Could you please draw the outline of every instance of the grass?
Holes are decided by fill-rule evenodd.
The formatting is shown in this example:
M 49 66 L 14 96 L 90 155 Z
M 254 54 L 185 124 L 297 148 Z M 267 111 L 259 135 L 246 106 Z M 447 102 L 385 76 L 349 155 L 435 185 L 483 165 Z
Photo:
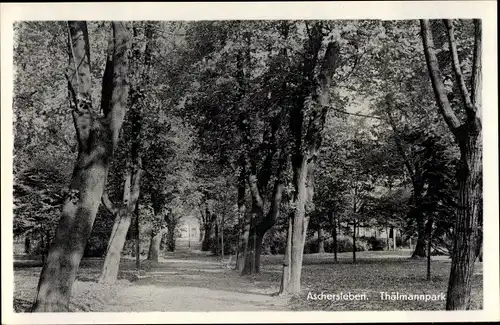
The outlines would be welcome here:
M 217 310 L 224 310 L 225 306 L 230 307 L 227 301 L 227 294 L 239 296 L 240 304 L 233 303 L 231 310 L 247 306 L 268 306 L 272 309 L 309 311 L 314 310 L 337 311 L 390 310 L 444 310 L 445 301 L 414 301 L 406 300 L 392 301 L 380 299 L 380 292 L 398 292 L 402 294 L 446 294 L 448 277 L 451 264 L 449 258 L 433 257 L 431 281 L 426 280 L 426 259 L 416 260 L 408 258 L 409 251 L 395 252 L 361 252 L 357 254 L 357 264 L 352 264 L 351 253 L 340 253 L 338 263 L 334 263 L 332 254 L 305 254 L 302 272 L 302 292 L 283 303 L 277 303 L 271 308 L 279 298 L 271 298 L 272 294 L 277 292 L 280 283 L 282 256 L 262 256 L 261 274 L 241 277 L 234 270 L 222 269 L 218 258 L 201 254 L 195 255 L 187 253 L 169 253 L 161 263 L 143 263 L 142 276 L 137 277 L 133 260 L 122 259 L 119 280 L 114 286 L 104 286 L 96 283 L 102 264 L 102 259 L 83 260 L 74 288 L 70 307 L 72 311 L 173 311 L 185 305 L 196 309 L 200 304 L 187 294 L 188 289 L 206 292 L 210 305 Z M 35 294 L 40 268 L 25 262 L 15 267 L 15 295 L 14 304 L 16 313 L 28 311 Z M 344 293 L 366 293 L 368 300 L 349 301 L 307 300 L 308 292 L 337 294 Z M 472 287 L 471 309 L 482 309 L 482 263 L 477 263 Z M 135 298 L 132 303 L 124 298 L 131 295 Z M 255 295 L 266 297 L 258 300 Z

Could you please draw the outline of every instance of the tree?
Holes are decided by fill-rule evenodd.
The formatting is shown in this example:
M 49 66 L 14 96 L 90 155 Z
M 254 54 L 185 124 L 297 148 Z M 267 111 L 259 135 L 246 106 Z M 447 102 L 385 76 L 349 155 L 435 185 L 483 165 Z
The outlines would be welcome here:
M 457 42 L 455 36 L 455 21 L 449 20 L 444 20 L 447 32 L 449 51 L 456 83 L 462 102 L 451 102 L 443 82 L 441 67 L 438 61 L 430 20 L 420 20 L 421 32 L 428 71 L 440 113 L 447 124 L 460 150 L 460 164 L 458 168 L 457 175 L 459 186 L 459 195 L 453 242 L 452 263 L 448 287 L 446 310 L 469 310 L 470 302 L 471 281 L 474 270 L 474 263 L 477 257 L 477 246 L 480 245 L 481 231 L 479 224 L 482 193 L 482 154 L 481 89 L 482 85 L 481 70 L 482 41 L 481 37 L 481 21 L 475 18 L 473 35 L 474 41 L 471 75 L 468 84 L 465 78 L 458 53 Z
M 91 230 L 104 189 L 109 165 L 113 151 L 117 144 L 119 134 L 125 114 L 129 87 L 127 77 L 129 64 L 128 60 L 129 42 L 130 37 L 126 27 L 122 22 L 112 22 L 113 33 L 108 45 L 108 59 L 103 80 L 101 107 L 103 116 L 98 116 L 92 107 L 90 68 L 90 48 L 86 22 L 71 20 L 68 24 L 70 60 L 67 76 L 70 95 L 70 105 L 78 141 L 78 156 L 73 173 L 69 193 L 64 204 L 60 223 L 56 231 L 55 238 L 41 272 L 36 300 L 33 307 L 36 312 L 59 312 L 68 310 L 71 291 L 88 236 Z
M 125 150 L 125 159 L 122 202 L 120 206 L 113 204 L 106 193 L 103 197 L 103 203 L 110 213 L 114 216 L 115 220 L 108 245 L 106 256 L 101 275 L 99 279 L 99 283 L 114 283 L 117 277 L 120 259 L 127 233 L 133 218 L 140 194 L 141 178 L 143 173 L 142 166 L 142 140 L 141 136 L 143 126 L 142 117 L 145 104 L 144 99 L 145 98 L 144 89 L 148 84 L 148 80 L 151 57 L 151 46 L 149 42 L 152 37 L 152 27 L 149 23 L 144 30 L 146 42 L 144 49 L 144 53 L 141 53 L 141 45 L 137 44 L 138 32 L 137 26 L 133 27 L 133 40 L 131 65 L 134 73 L 131 76 L 131 86 L 129 102 L 130 106 L 128 119 L 129 125 L 126 124 L 124 129 L 130 132 L 124 132 L 129 136 L 124 136 L 123 141 L 130 144 L 130 148 Z
M 291 244 L 290 255 L 285 257 L 288 261 L 283 264 L 289 264 L 289 269 L 285 267 L 284 273 L 289 271 L 289 275 L 283 275 L 282 279 L 289 281 L 282 284 L 283 293 L 296 293 L 300 291 L 300 282 L 304 244 L 309 219 L 306 215 L 306 206 L 313 202 L 313 178 L 314 164 L 320 147 L 322 134 L 329 104 L 329 93 L 332 82 L 333 75 L 337 67 L 339 59 L 339 44 L 335 41 L 328 42 L 323 59 L 319 60 L 319 54 L 324 40 L 323 27 L 321 23 L 317 22 L 309 29 L 308 23 L 305 23 L 309 33 L 309 38 L 306 43 L 306 53 L 301 73 L 303 80 L 302 91 L 298 97 L 296 105 L 292 109 L 290 123 L 290 131 L 293 138 L 294 147 L 292 154 L 292 165 L 294 190 L 293 199 L 294 210 L 290 230 Z M 319 64 L 319 74 L 316 78 L 314 71 Z

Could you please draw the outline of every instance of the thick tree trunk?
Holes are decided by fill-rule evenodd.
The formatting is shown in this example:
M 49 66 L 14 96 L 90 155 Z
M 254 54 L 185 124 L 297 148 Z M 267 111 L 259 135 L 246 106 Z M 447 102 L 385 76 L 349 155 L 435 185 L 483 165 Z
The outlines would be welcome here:
M 330 42 L 327 46 L 323 59 L 320 65 L 319 74 L 317 78 L 317 87 L 305 96 L 312 95 L 313 102 L 319 105 L 306 115 L 305 108 L 305 100 L 293 109 L 290 127 L 294 140 L 294 151 L 292 157 L 293 179 L 295 191 L 293 202 L 294 206 L 292 232 L 290 270 L 290 280 L 285 291 L 292 294 L 299 293 L 303 257 L 303 253 L 309 218 L 306 214 L 306 204 L 312 203 L 314 191 L 313 169 L 315 159 L 317 158 L 329 103 L 329 92 L 333 75 L 338 65 L 339 45 L 335 42 Z M 312 80 L 314 76 L 314 71 L 318 64 L 318 55 L 323 41 L 322 24 L 317 22 L 312 28 L 307 48 L 307 52 L 302 72 L 305 80 Z M 310 86 L 307 81 L 304 85 Z
M 313 167 L 307 163 L 306 157 L 303 157 L 298 174 L 297 181 L 298 189 L 295 200 L 295 205 L 293 217 L 292 243 L 291 252 L 290 277 L 289 286 L 286 291 L 293 294 L 300 292 L 300 284 L 304 246 L 307 230 L 309 218 L 306 216 L 305 211 L 306 204 L 309 196 L 307 184 L 309 173 L 309 168 Z
M 415 247 L 415 248 L 412 254 L 412 258 L 417 258 L 426 257 L 426 236 L 427 238 L 425 223 L 424 216 L 420 216 L 417 220 L 417 241 Z
M 264 202 L 257 185 L 257 180 L 254 174 L 249 176 L 250 192 L 251 192 L 253 201 L 252 206 L 252 219 L 250 223 L 251 227 L 247 245 L 247 251 L 245 255 L 245 264 L 241 274 L 246 275 L 260 272 L 260 257 L 262 249 L 262 244 L 263 238 L 267 231 L 273 227 L 278 217 L 284 186 L 281 179 L 283 171 L 285 170 L 288 159 L 288 155 L 285 151 L 280 153 L 279 165 L 276 176 L 273 192 L 273 199 L 268 213 L 264 216 Z M 267 180 L 262 183 L 266 184 Z
M 318 229 L 318 253 L 325 253 L 324 244 L 324 239 L 323 230 L 321 226 Z
M 237 265 L 237 269 L 239 272 L 243 272 L 246 262 L 246 257 L 248 254 L 249 249 L 248 245 L 250 237 L 250 225 L 251 224 L 247 223 L 244 228 L 241 240 L 241 243 L 239 251 L 239 257 Z
M 91 107 L 90 55 L 86 22 L 81 21 L 70 21 L 68 25 L 73 73 L 67 75 L 72 100 L 73 118 L 78 137 L 79 153 L 72 177 L 70 192 L 64 204 L 61 219 L 52 245 L 40 276 L 37 295 L 33 308 L 34 312 L 59 312 L 68 311 L 72 287 L 104 190 L 108 168 L 113 149 L 116 145 L 125 113 L 128 94 L 128 32 L 122 22 L 113 22 L 113 36 L 109 44 L 108 60 L 103 79 L 103 97 L 101 109 L 105 115 L 104 119 L 99 119 Z
M 202 243 L 202 247 L 201 250 L 204 251 L 210 251 L 211 249 L 213 239 L 214 227 L 214 216 L 207 208 L 206 215 L 206 220 L 204 226 L 204 235 Z
M 163 233 L 160 229 L 159 231 L 156 231 L 152 232 L 149 249 L 148 252 L 148 257 L 147 259 L 151 261 L 158 262 L 159 260 L 160 250 L 160 246 Z
M 236 255 L 236 268 L 240 273 L 243 269 L 244 265 L 244 261 L 242 253 L 245 251 L 245 246 L 248 239 L 248 231 L 245 236 L 246 217 L 245 215 L 246 207 L 245 203 L 246 197 L 246 172 L 244 167 L 244 163 L 242 163 L 242 169 L 240 172 L 238 179 L 238 195 L 237 199 L 238 209 L 238 241 Z M 246 230 L 249 231 L 249 228 Z
M 456 40 L 455 41 L 453 21 L 444 20 L 447 32 L 453 70 L 462 101 L 462 107 L 452 107 L 447 95 L 442 79 L 441 71 L 437 58 L 430 24 L 429 20 L 421 20 L 421 33 L 426 61 L 438 108 L 460 148 L 460 164 L 457 175 L 459 186 L 458 201 L 453 242 L 452 257 L 452 263 L 448 286 L 446 308 L 448 310 L 466 310 L 470 308 L 470 302 L 471 282 L 474 270 L 474 265 L 477 255 L 476 250 L 481 238 L 481 231 L 480 222 L 481 218 L 482 182 L 482 142 L 481 99 L 482 78 L 481 71 L 482 33 L 481 20 L 474 18 L 474 45 L 472 73 L 469 94 L 459 59 Z M 462 123 L 456 115 L 454 108 L 463 110 L 466 121 Z
M 125 242 L 128 230 L 130 226 L 132 219 L 133 215 L 131 211 L 124 211 L 120 213 L 118 224 L 115 232 L 111 238 L 109 244 L 103 268 L 99 279 L 99 283 L 112 284 L 116 283 L 121 257 L 121 253 L 123 249 Z
M 24 252 L 27 254 L 29 254 L 31 249 L 31 243 L 30 238 L 29 236 L 31 235 L 26 235 L 25 239 Z
M 172 223 L 167 226 L 167 251 L 172 252 L 174 252 L 176 248 L 176 238 L 175 234 L 176 230 L 176 225 Z
M 455 227 L 452 256 L 452 263 L 447 296 L 446 310 L 467 310 L 470 306 L 470 301 L 471 283 L 474 271 L 474 266 L 477 255 L 477 246 L 480 245 L 481 231 L 479 224 L 479 214 L 480 200 L 482 199 L 481 172 L 482 165 L 481 156 L 481 137 L 480 133 L 476 138 L 470 137 L 468 142 L 462 150 L 462 158 L 461 167 L 458 173 L 459 189 L 459 198 L 457 216 Z
M 128 231 L 130 227 L 139 196 L 141 171 L 140 169 L 131 170 L 129 161 L 127 164 L 124 177 L 123 202 L 123 206 L 119 208 L 108 207 L 111 212 L 115 211 L 116 215 L 112 233 L 108 245 L 106 256 L 100 278 L 99 279 L 99 283 L 112 284 L 116 282 L 121 258 L 121 253 L 125 243 Z

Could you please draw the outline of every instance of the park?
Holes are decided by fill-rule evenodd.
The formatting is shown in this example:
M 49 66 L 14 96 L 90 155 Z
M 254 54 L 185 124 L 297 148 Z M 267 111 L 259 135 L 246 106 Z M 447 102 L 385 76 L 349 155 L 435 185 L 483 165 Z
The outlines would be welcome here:
M 82 21 L 22 21 L 14 23 L 14 220 L 14 308 L 16 312 L 240 311 L 482 310 L 483 306 L 483 229 L 481 79 L 482 28 L 480 19 L 414 20 Z

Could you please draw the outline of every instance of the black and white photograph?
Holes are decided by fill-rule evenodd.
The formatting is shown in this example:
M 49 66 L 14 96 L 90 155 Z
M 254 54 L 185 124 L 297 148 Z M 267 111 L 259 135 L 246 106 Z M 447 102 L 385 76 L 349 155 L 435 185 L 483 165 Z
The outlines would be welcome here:
M 211 18 L 197 19 L 132 19 L 127 15 L 106 19 L 86 14 L 52 19 L 11 19 L 8 44 L 2 35 L 2 52 L 10 51 L 12 72 L 2 68 L 2 79 L 11 82 L 9 89 L 2 86 L 2 125 L 10 123 L 9 140 L 2 135 L 2 176 L 9 175 L 8 187 L 2 179 L 2 206 L 9 199 L 8 209 L 2 208 L 2 244 L 9 240 L 9 263 L 1 266 L 11 272 L 9 295 L 2 289 L 3 304 L 8 304 L 11 315 L 37 318 L 39 313 L 285 312 L 292 322 L 294 312 L 435 311 L 490 312 L 491 321 L 500 317 L 490 303 L 498 303 L 498 195 L 498 161 L 490 160 L 487 171 L 484 152 L 498 160 L 497 146 L 487 148 L 484 136 L 497 139 L 496 68 L 496 30 L 492 53 L 491 24 L 481 15 L 416 15 L 412 18 L 344 18 L 278 17 L 274 19 L 245 18 L 243 11 L 232 19 Z M 484 282 L 486 273 L 497 280 Z M 132 321 L 124 313 L 120 321 Z

